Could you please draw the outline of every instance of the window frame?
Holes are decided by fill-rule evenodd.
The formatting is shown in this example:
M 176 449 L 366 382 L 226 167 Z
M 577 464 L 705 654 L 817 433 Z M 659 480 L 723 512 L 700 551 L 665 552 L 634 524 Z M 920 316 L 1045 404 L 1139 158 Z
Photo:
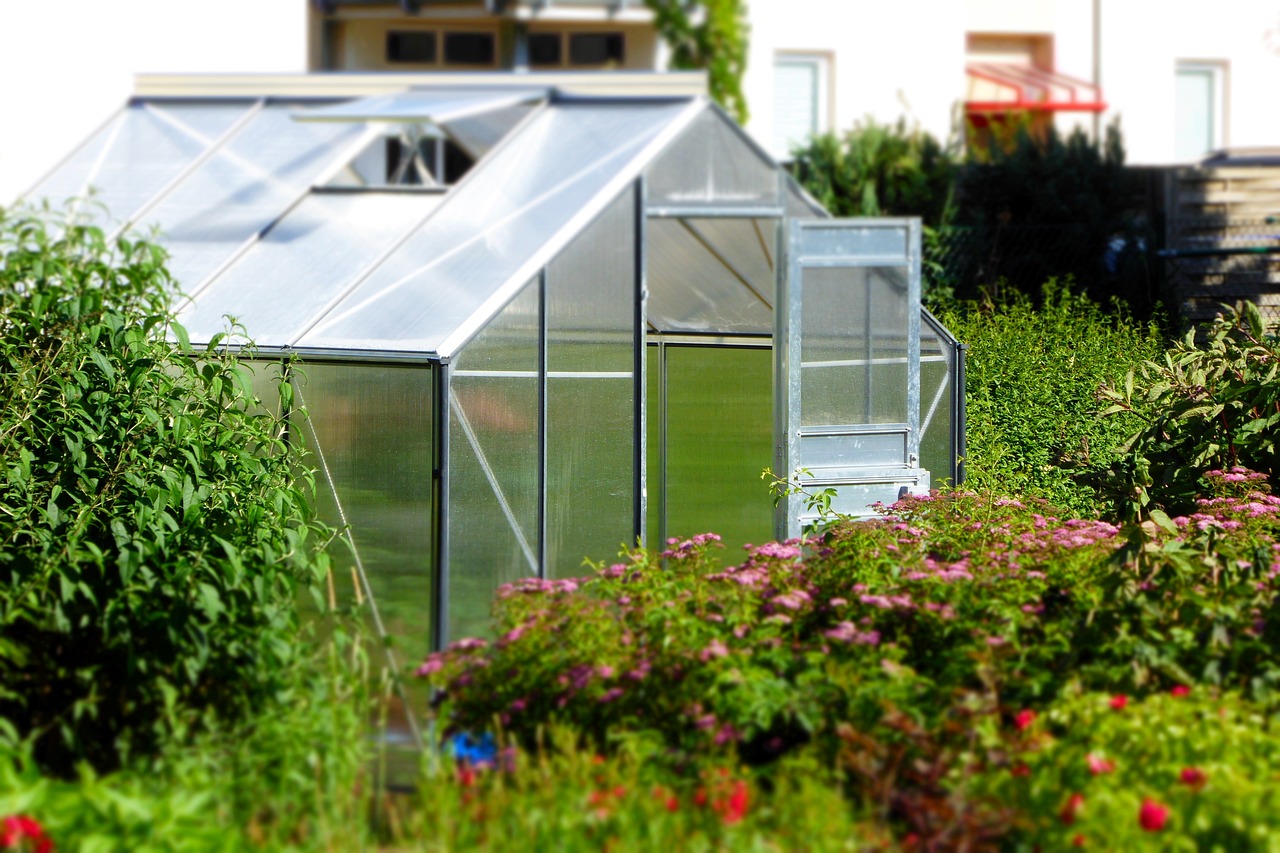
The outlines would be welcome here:
M 1230 64 L 1227 60 L 1204 59 L 1178 59 L 1175 63 L 1174 86 L 1174 159 L 1182 161 L 1188 158 L 1179 151 L 1178 126 L 1181 107 L 1177 95 L 1178 78 L 1185 74 L 1209 74 L 1212 99 L 1209 118 L 1210 130 L 1210 147 L 1205 151 L 1193 156 L 1193 161 L 1198 161 L 1213 152 L 1227 147 L 1229 143 L 1229 82 Z
M 817 50 L 781 49 L 775 51 L 771 68 L 773 75 L 773 125 L 771 129 L 771 147 L 776 158 L 783 162 L 790 162 L 791 141 L 787 143 L 785 149 L 779 149 L 778 107 L 780 94 L 777 83 L 777 72 L 782 65 L 805 65 L 813 68 L 816 87 L 813 98 L 814 116 L 812 135 L 820 135 L 831 131 L 834 125 L 834 78 L 835 58 L 832 52 Z

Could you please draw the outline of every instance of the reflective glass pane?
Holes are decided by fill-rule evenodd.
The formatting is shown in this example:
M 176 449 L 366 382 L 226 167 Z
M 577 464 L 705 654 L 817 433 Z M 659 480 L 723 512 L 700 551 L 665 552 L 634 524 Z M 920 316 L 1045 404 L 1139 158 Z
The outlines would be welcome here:
M 667 346 L 666 442 L 668 487 L 667 535 L 683 537 L 709 531 L 722 535 L 724 542 L 723 560 L 740 561 L 742 544 L 766 542 L 772 535 L 772 500 L 760 472 L 772 463 L 772 350 L 765 348 Z
M 446 123 L 445 130 L 456 143 L 475 159 L 483 157 L 509 132 L 535 108 L 533 104 L 523 104 L 452 120 Z
M 547 544 L 548 574 L 561 577 L 582 574 L 582 558 L 609 559 L 634 538 L 634 385 L 635 239 L 634 192 L 625 192 L 548 267 L 547 496 Z
M 295 369 L 292 375 L 300 400 L 306 404 L 310 422 L 299 416 L 293 421 L 317 456 L 312 460 L 318 469 L 319 512 L 323 520 L 340 528 L 345 513 L 351 542 L 366 574 L 373 601 L 392 640 L 395 663 L 403 675 L 429 652 L 432 621 L 432 462 L 432 372 L 429 368 L 311 363 Z M 331 552 L 335 561 L 335 588 L 342 602 L 354 601 L 358 575 L 352 549 L 336 543 Z
M 92 188 L 95 203 L 81 210 L 106 224 L 117 225 L 127 220 L 201 155 L 250 108 L 249 102 L 184 103 L 138 102 L 130 105 L 29 194 L 30 198 L 46 197 L 56 204 L 71 196 L 82 197 Z
M 501 584 L 537 574 L 540 536 L 538 510 L 540 481 L 539 460 L 539 293 L 536 279 L 475 338 L 465 346 L 451 367 L 450 436 L 450 633 L 454 638 L 488 633 L 492 597 Z
M 812 268 L 803 271 L 801 358 L 801 426 L 832 424 L 898 424 L 907 422 L 908 279 L 905 267 Z
M 356 122 L 371 121 L 430 121 L 438 124 L 544 98 L 548 91 L 544 88 L 513 89 L 508 87 L 493 89 L 467 87 L 456 89 L 416 89 L 370 96 L 323 107 L 295 110 L 295 117 L 303 122 L 320 121 Z
M 672 204 L 769 205 L 780 203 L 777 168 L 754 151 L 749 143 L 714 110 L 708 108 L 648 169 L 648 203 L 654 205 Z
M 661 331 L 734 332 L 770 333 L 774 316 L 769 303 L 774 293 L 773 281 L 763 282 L 760 269 L 764 264 L 760 246 L 738 239 L 746 235 L 731 231 L 732 227 L 710 220 L 650 219 L 648 225 L 648 256 L 647 279 L 649 291 L 648 311 L 650 322 Z M 752 226 L 752 220 L 736 220 L 739 228 Z
M 663 130 L 678 120 L 689 105 L 681 103 L 625 104 L 562 104 L 547 107 L 521 129 L 518 136 L 479 163 L 445 199 L 437 213 L 317 328 L 301 340 L 299 345 L 440 352 L 443 345 L 461 343 L 451 335 L 480 316 L 503 287 L 514 287 L 538 271 L 578 228 L 579 217 L 605 203 L 602 193 L 639 165 L 639 155 Z
M 340 165 L 356 153 L 349 146 L 364 132 L 363 125 L 295 122 L 290 116 L 294 106 L 277 102 L 260 111 L 155 207 L 141 218 L 140 225 L 159 224 L 162 244 L 171 251 L 170 272 L 187 291 L 193 290 L 240 246 L 282 214 L 326 169 Z
M 955 355 L 953 345 L 936 331 L 927 315 L 921 324 L 921 466 L 930 471 L 932 485 L 937 486 L 952 478 L 955 453 L 953 442 Z
M 259 346 L 287 346 L 384 253 L 438 205 L 440 196 L 420 194 L 368 192 L 364 193 L 319 193 L 310 195 L 198 294 L 196 302 L 183 309 L 180 319 L 187 326 L 193 341 L 204 341 L 225 327 L 224 315 L 234 316 Z

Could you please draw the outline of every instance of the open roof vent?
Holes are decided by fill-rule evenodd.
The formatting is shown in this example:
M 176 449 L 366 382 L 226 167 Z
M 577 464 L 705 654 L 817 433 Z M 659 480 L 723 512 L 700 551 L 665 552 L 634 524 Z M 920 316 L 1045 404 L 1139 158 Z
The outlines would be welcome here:
M 370 143 L 326 184 L 331 187 L 380 189 L 389 187 L 441 189 L 455 183 L 524 117 L 550 94 L 546 88 L 440 90 L 412 90 L 373 96 L 322 107 L 296 111 L 292 117 L 301 122 L 367 123 L 374 131 Z

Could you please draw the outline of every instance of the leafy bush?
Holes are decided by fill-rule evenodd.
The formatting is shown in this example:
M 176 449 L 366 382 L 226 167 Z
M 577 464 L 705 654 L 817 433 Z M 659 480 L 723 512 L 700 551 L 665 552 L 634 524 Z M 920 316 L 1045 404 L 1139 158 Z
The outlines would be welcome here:
M 1100 478 L 1119 457 L 1117 449 L 1142 422 L 1137 411 L 1107 419 L 1099 418 L 1098 390 L 1105 383 L 1116 384 L 1141 360 L 1159 358 L 1163 342 L 1155 326 L 1139 324 L 1117 306 L 1112 316 L 1065 284 L 1051 281 L 1044 286 L 1038 308 L 1025 294 L 1007 293 L 998 301 L 969 302 L 942 311 L 940 319 L 968 347 L 966 385 L 967 427 L 966 484 L 974 489 L 1040 497 L 1080 517 L 1096 516 L 1107 504 L 1108 494 Z
M 99 229 L 66 223 L 51 227 L 33 215 L 0 213 L 0 394 L 7 402 L 0 419 L 0 536 L 7 545 L 0 553 L 0 713 L 22 735 L 34 738 L 39 762 L 65 773 L 81 758 L 108 769 L 132 752 L 150 750 L 181 715 L 212 708 L 231 721 L 259 707 L 281 687 L 281 676 L 296 652 L 295 592 L 323 575 L 327 563 L 308 503 L 308 482 L 299 479 L 298 452 L 282 420 L 263 413 L 253 397 L 247 369 L 213 344 L 194 352 L 170 314 L 171 287 L 159 247 L 123 239 L 109 244 Z M 287 404 L 288 384 L 278 386 Z
M 1110 125 L 1101 141 L 1093 141 L 1079 128 L 1064 140 L 1050 124 L 1044 134 L 1032 134 L 1027 126 L 1014 127 L 1008 138 L 993 138 L 985 145 L 971 139 L 968 160 L 956 176 L 956 225 L 969 230 L 969 255 L 948 261 L 960 295 L 971 299 L 982 289 L 1016 288 L 1032 294 L 1047 278 L 1072 276 L 1099 304 L 1107 305 L 1117 296 L 1142 317 L 1154 311 L 1159 294 L 1138 245 L 1152 245 L 1142 218 L 1143 176 L 1125 167 L 1123 145 L 1118 125 Z M 1111 270 L 1103 263 L 1112 240 L 1124 237 L 1130 250 L 1114 257 Z
M 1191 510 L 1194 499 L 1205 488 L 1201 472 L 1213 469 L 1220 471 L 1242 466 L 1274 478 L 1280 470 L 1277 436 L 1280 432 L 1280 336 L 1267 333 L 1257 306 L 1249 303 L 1220 315 L 1206 331 L 1201 344 L 1194 329 L 1161 358 L 1147 359 L 1103 395 L 1112 404 L 1102 413 L 1140 424 L 1123 447 L 1124 455 L 1113 462 L 1112 485 L 1119 494 L 1119 511 L 1130 518 L 1155 507 L 1177 512 Z
M 1025 843 L 1041 849 L 1066 849 L 1073 846 L 1134 850 L 1158 845 L 1162 849 L 1274 850 L 1280 842 L 1280 822 L 1276 818 L 1280 787 L 1274 771 L 1280 752 L 1273 720 L 1266 710 L 1233 694 L 1201 689 L 1177 690 L 1133 702 L 1127 696 L 1086 693 L 1068 698 L 1048 709 L 1028 728 L 1013 759 L 1019 775 L 1004 770 L 976 776 L 968 782 L 971 796 L 989 796 L 1018 808 L 1024 815 Z
M 947 217 L 956 169 L 956 158 L 932 135 L 918 128 L 909 127 L 903 118 L 894 125 L 882 125 L 869 118 L 840 137 L 830 133 L 817 136 L 794 152 L 793 174 L 806 189 L 835 216 L 920 216 L 927 227 L 941 225 Z

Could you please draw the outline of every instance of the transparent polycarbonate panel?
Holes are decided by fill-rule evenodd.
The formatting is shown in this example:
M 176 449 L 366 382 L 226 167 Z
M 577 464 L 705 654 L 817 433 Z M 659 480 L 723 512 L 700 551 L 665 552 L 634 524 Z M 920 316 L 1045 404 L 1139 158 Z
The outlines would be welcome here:
M 217 102 L 201 104 L 174 102 L 135 102 L 127 107 L 67 161 L 29 193 L 28 198 L 47 198 L 57 205 L 69 197 L 83 197 L 92 190 L 93 202 L 80 210 L 103 224 L 118 225 L 129 219 L 203 153 L 250 109 L 251 102 Z
M 549 577 L 576 577 L 590 572 L 583 565 L 584 558 L 607 560 L 616 556 L 622 546 L 634 542 L 633 465 L 633 384 L 630 377 L 603 379 L 558 378 L 553 374 L 547 382 L 548 455 L 547 466 L 547 568 Z
M 537 574 L 540 543 L 539 514 L 539 293 L 536 279 L 460 352 L 451 369 L 450 494 L 450 634 L 458 637 L 487 633 L 491 601 L 499 585 Z
M 325 308 L 357 281 L 358 277 L 439 204 L 439 195 L 370 192 L 366 193 L 318 193 L 310 195 L 276 224 L 255 244 L 215 278 L 179 316 L 194 340 L 204 341 L 225 327 L 224 315 L 234 316 L 260 347 L 289 345 L 322 314 Z
M 547 269 L 547 302 L 548 370 L 552 372 L 623 372 L 629 375 L 635 366 L 633 352 L 637 254 L 634 191 L 628 188 L 550 263 Z
M 300 122 L 430 121 L 436 124 L 443 124 L 451 120 L 475 115 L 545 98 L 548 92 L 547 88 L 504 88 L 486 89 L 469 87 L 460 89 L 412 90 L 381 94 L 321 107 L 296 109 L 293 116 Z
M 777 220 L 729 217 L 725 218 L 696 218 L 687 220 L 688 226 L 699 239 L 705 242 L 712 252 L 734 270 L 736 275 L 772 305 L 776 286 L 776 272 L 775 268 L 777 233 Z
M 802 271 L 801 364 L 801 425 L 907 423 L 907 355 L 908 331 L 907 268 L 899 267 L 812 268 Z
M 481 321 L 487 303 L 504 287 L 515 287 L 553 257 L 572 236 L 582 217 L 596 208 L 641 165 L 641 154 L 663 131 L 681 118 L 687 103 L 610 104 L 606 103 L 563 103 L 546 108 L 521 128 L 518 136 L 479 163 L 448 196 L 435 215 L 300 344 L 310 346 L 438 352 Z
M 339 541 L 330 548 L 334 561 L 334 587 L 340 602 L 356 602 L 358 579 L 356 555 L 364 569 L 374 602 L 390 637 L 394 663 L 403 676 L 429 652 L 432 622 L 432 467 L 432 370 L 426 366 L 400 367 L 308 363 L 292 370 L 292 379 L 310 418 L 296 415 L 292 421 L 314 454 L 310 463 L 321 470 L 317 475 L 318 507 L 322 520 L 340 528 L 344 512 L 354 549 Z
M 260 403 L 253 408 L 255 413 L 277 418 L 281 416 L 281 403 L 280 386 L 284 370 L 281 362 L 264 360 L 243 360 L 239 362 L 240 367 L 250 374 L 250 381 L 253 395 Z
M 649 321 L 661 331 L 770 333 L 773 322 L 772 309 L 766 300 L 771 299 L 774 289 L 772 284 L 763 290 L 744 276 L 735 274 L 716 253 L 704 230 L 678 219 L 650 218 L 648 225 L 648 256 L 647 279 L 649 292 L 648 309 Z
M 714 204 L 719 205 L 772 205 L 780 203 L 777 167 L 760 156 L 739 132 L 728 124 L 728 120 L 712 109 L 708 109 L 648 168 L 648 204 L 655 205 Z
M 826 218 L 831 215 L 814 199 L 802 189 L 794 179 L 788 177 L 786 181 L 786 190 L 784 203 L 787 216 L 800 219 L 819 218 Z
M 804 229 L 804 250 L 806 257 L 859 258 L 901 259 L 900 263 L 906 263 L 910 246 L 910 230 L 907 226 L 895 227 L 852 227 L 845 221 L 833 227 L 815 227 Z
M 535 108 L 536 104 L 522 104 L 449 121 L 445 125 L 445 131 L 456 143 L 475 159 L 483 157 L 504 137 Z
M 159 224 L 162 244 L 172 252 L 168 268 L 180 285 L 190 292 L 246 241 L 280 216 L 299 196 L 327 170 L 339 166 L 355 153 L 351 145 L 364 131 L 363 126 L 334 123 L 302 123 L 291 120 L 292 104 L 274 103 L 262 109 L 141 220 L 139 225 Z
M 926 314 L 921 325 L 920 364 L 921 400 L 921 467 L 930 471 L 933 485 L 937 486 L 952 478 L 955 456 L 953 435 L 954 423 L 955 351 L 950 341 L 943 339 Z
M 772 352 L 765 348 L 667 346 L 666 448 L 667 454 L 667 535 L 681 538 L 708 531 L 720 534 L 726 547 L 721 553 L 726 561 L 740 561 L 742 544 L 766 542 L 772 535 L 772 500 L 760 473 L 772 461 Z
M 548 572 L 557 577 L 581 574 L 583 558 L 606 559 L 615 555 L 621 543 L 633 540 L 634 442 L 635 248 L 634 193 L 628 189 L 547 267 L 547 442 L 547 536 Z

